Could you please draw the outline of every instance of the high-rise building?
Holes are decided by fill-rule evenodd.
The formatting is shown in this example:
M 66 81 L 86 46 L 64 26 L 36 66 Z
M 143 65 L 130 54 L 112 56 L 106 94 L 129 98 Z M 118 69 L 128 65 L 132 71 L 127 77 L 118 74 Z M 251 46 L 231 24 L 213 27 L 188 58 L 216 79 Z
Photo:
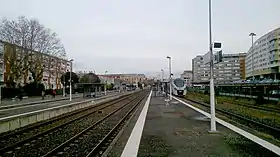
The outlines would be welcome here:
M 276 29 L 272 31 L 271 31 L 257 39 L 250 48 L 248 52 L 245 60 L 246 66 L 246 78 L 252 78 L 253 76 L 257 79 L 261 78 L 265 78 L 280 79 L 280 74 L 279 76 L 280 70 L 280 27 Z
M 193 74 L 191 70 L 186 70 L 181 74 L 181 78 L 184 79 L 187 85 L 191 85 L 192 79 Z
M 196 57 L 192 59 L 192 70 L 193 74 L 192 78 L 192 82 L 204 82 L 208 80 L 208 73 L 206 76 L 206 71 L 204 71 L 204 67 L 203 56 L 201 55 L 200 55 L 196 56 Z
M 244 79 L 245 77 L 245 67 L 244 65 L 246 53 L 237 53 L 235 54 L 223 54 L 221 62 L 214 64 L 214 81 L 217 83 L 225 83 L 237 80 Z M 200 55 L 195 57 L 192 61 L 193 77 L 193 82 L 205 82 L 209 81 L 210 75 L 210 65 L 205 63 L 203 59 L 203 56 Z
M 58 89 L 62 88 L 62 85 L 60 79 L 63 73 L 70 70 L 70 63 L 68 60 L 39 52 L 28 50 L 13 44 L 8 43 L 0 40 L 0 75 L 2 76 L 4 84 L 7 84 L 7 82 L 12 81 L 19 85 L 23 86 L 25 84 L 31 82 L 35 80 L 44 84 L 46 89 Z M 32 65 L 34 70 L 33 75 L 29 69 Z

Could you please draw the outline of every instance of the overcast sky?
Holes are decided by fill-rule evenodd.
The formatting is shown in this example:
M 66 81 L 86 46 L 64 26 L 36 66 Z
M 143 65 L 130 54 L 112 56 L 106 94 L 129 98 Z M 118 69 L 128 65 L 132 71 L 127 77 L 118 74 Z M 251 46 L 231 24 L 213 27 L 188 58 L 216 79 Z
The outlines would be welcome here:
M 75 59 L 74 66 L 75 69 L 91 70 L 101 73 L 106 70 L 110 73 L 149 73 L 160 72 L 161 68 L 168 70 L 168 63 L 166 57 L 168 55 L 172 56 L 172 68 L 175 73 L 181 72 L 186 69 L 191 69 L 191 59 L 199 54 L 203 54 L 208 51 L 208 0 L 43 0 L 0 0 L 0 18 L 5 17 L 11 19 L 15 19 L 19 16 L 24 16 L 38 19 L 45 27 L 49 28 L 58 33 L 66 49 L 69 58 Z M 280 13 L 280 0 L 213 0 L 213 41 L 222 41 L 224 53 L 247 52 L 251 43 L 248 34 L 254 31 L 258 37 L 271 30 L 280 27 L 280 21 L 279 17 Z

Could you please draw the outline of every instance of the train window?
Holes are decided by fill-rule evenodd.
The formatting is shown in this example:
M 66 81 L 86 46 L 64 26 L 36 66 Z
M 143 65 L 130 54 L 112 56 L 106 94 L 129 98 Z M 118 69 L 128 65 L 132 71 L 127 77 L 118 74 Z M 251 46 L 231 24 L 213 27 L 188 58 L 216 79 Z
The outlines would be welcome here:
M 184 85 L 184 81 L 179 79 L 175 79 L 174 82 L 175 85 L 179 87 L 183 87 Z

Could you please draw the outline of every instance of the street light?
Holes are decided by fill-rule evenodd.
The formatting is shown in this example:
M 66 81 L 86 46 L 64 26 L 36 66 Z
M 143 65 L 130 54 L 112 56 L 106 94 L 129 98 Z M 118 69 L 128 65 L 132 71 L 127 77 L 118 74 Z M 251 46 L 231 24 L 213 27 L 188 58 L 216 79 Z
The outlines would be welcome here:
M 251 36 L 252 41 L 251 45 L 252 43 L 251 48 L 252 50 L 251 51 L 252 55 L 251 53 L 252 58 L 251 56 L 252 60 L 252 63 L 251 61 L 252 65 L 252 73 L 253 81 L 255 79 L 254 76 L 253 71 L 254 73 L 254 64 L 253 60 L 254 50 L 253 52 L 254 48 L 254 44 L 253 46 L 254 41 L 253 37 L 254 38 L 255 35 L 256 37 L 256 34 L 252 32 L 252 33 L 249 34 L 249 36 Z
M 106 75 L 105 77 L 106 73 L 109 71 L 105 71 L 105 75 L 104 74 L 105 80 L 104 91 L 104 95 L 106 95 L 106 91 L 107 81 Z
M 209 44 L 210 60 L 210 99 L 211 115 L 211 128 L 210 132 L 216 132 L 216 128 L 215 111 L 215 97 L 214 84 L 213 67 L 213 57 L 212 40 L 212 34 L 211 17 L 211 0 L 209 0 Z
M 162 83 L 164 80 L 164 71 L 165 70 L 161 69 L 162 75 Z
M 63 97 L 65 97 L 66 96 L 65 91 L 66 82 L 65 77 L 66 73 L 64 73 L 63 76 Z
M 171 57 L 169 56 L 167 56 L 167 58 L 169 61 L 169 83 L 170 81 L 169 87 L 170 85 L 169 94 L 170 94 L 169 97 L 169 101 L 173 100 L 172 99 L 171 93 L 172 94 L 171 90 L 172 90 L 171 84 L 172 80 L 171 82 L 172 77 L 171 68 Z
M 161 69 L 162 75 L 162 84 L 161 88 L 162 86 L 162 91 L 161 92 L 165 91 L 164 90 L 164 71 L 165 70 Z
M 2 102 L 2 85 L 0 85 L 0 105 Z
M 75 60 L 72 59 L 68 61 L 70 61 L 70 96 L 69 101 L 72 101 L 72 62 Z

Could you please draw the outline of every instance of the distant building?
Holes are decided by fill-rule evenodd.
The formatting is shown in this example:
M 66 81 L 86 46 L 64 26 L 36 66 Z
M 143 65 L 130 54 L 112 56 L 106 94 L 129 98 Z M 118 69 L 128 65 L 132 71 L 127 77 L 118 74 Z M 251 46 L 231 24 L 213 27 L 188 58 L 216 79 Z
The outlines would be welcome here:
M 146 80 L 147 79 L 145 75 L 143 74 L 108 74 L 104 75 L 98 75 L 101 76 L 112 77 L 118 79 L 122 80 L 122 81 L 127 83 L 128 84 L 137 84 L 138 82 L 142 82 Z
M 201 55 L 200 55 L 196 56 L 196 57 L 192 59 L 192 71 L 193 73 L 192 78 L 192 82 L 204 82 L 208 80 L 208 77 L 205 77 L 207 78 L 204 77 L 209 75 L 206 75 L 206 71 L 204 69 L 203 56 Z
M 191 70 L 186 70 L 181 74 L 181 78 L 184 79 L 187 85 L 191 85 L 192 79 L 193 74 Z
M 79 79 L 80 79 L 85 75 L 89 73 L 95 73 L 92 71 L 78 71 L 74 72 L 76 73 Z
M 118 87 L 122 85 L 120 84 L 135 84 L 137 87 L 138 83 L 142 83 L 146 80 L 147 80 L 146 76 L 143 74 L 106 74 L 104 75 L 98 75 L 101 80 L 101 82 L 107 81 L 107 84 L 113 83 L 116 86 L 114 87 Z
M 36 77 L 37 81 L 43 83 L 46 89 L 52 88 L 53 89 L 58 89 L 62 88 L 62 85 L 60 79 L 63 73 L 70 70 L 70 62 L 66 59 L 53 56 L 39 52 L 26 49 L 10 43 L 4 42 L 0 40 L 0 82 L 2 81 L 5 85 L 9 80 L 13 80 L 16 84 L 20 84 L 22 86 L 27 83 L 34 81 L 34 79 L 31 73 L 28 69 L 27 62 L 30 62 L 36 66 L 36 72 L 37 76 Z M 22 68 L 19 71 L 14 69 L 20 67 Z
M 217 83 L 225 83 L 237 80 L 244 79 L 245 79 L 245 59 L 246 53 L 238 53 L 234 54 L 223 54 L 221 63 L 214 64 L 214 81 Z M 210 75 L 210 66 L 209 64 L 205 64 L 203 60 L 203 56 L 199 55 L 192 59 L 193 81 L 194 82 L 205 82 L 209 81 Z
M 247 54 L 245 62 L 246 62 L 246 78 L 252 78 L 253 76 L 257 79 L 261 78 L 265 78 L 280 79 L 280 31 L 280 27 L 262 36 L 254 42 L 253 47 L 250 47 L 250 48 Z

